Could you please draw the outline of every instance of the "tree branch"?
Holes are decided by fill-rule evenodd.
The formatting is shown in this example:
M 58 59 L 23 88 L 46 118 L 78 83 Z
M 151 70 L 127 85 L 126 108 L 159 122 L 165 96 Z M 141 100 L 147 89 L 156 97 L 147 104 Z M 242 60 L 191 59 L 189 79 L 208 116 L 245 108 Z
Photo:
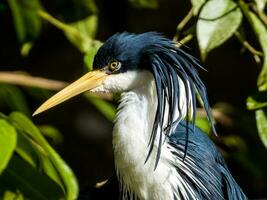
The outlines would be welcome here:
M 68 85 L 68 83 L 63 81 L 48 79 L 40 77 L 36 77 L 29 75 L 28 74 L 24 72 L 20 72 L 16 71 L 16 72 L 7 71 L 5 72 L 0 72 L 0 82 L 22 86 L 39 88 L 44 89 L 56 91 L 58 91 L 62 89 Z M 89 92 L 91 95 L 95 96 L 100 97 L 107 100 L 112 100 L 113 98 L 114 97 L 110 94 L 106 93 L 93 93 Z

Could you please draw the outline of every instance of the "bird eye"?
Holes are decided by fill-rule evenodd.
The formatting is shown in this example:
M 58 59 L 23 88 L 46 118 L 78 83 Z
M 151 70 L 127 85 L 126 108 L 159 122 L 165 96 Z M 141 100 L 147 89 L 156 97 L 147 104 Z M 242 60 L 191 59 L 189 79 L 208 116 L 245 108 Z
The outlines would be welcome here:
M 114 71 L 118 70 L 121 66 L 121 63 L 117 61 L 114 61 L 110 63 L 109 66 L 109 70 L 113 72 Z

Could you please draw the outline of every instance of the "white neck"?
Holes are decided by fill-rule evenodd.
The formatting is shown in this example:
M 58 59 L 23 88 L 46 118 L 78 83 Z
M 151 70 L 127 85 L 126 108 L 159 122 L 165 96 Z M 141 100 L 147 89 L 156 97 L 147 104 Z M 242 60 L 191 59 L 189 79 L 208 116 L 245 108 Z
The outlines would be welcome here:
M 130 199 L 140 199 L 161 200 L 173 198 L 172 188 L 177 186 L 175 179 L 176 175 L 175 169 L 170 167 L 170 159 L 174 159 L 167 142 L 162 147 L 160 161 L 155 171 L 154 169 L 157 151 L 157 137 L 156 139 L 153 150 L 147 162 L 145 162 L 149 148 L 148 146 L 149 140 L 151 134 L 157 108 L 157 97 L 154 79 L 152 74 L 147 71 L 141 71 L 135 78 L 135 83 L 139 83 L 130 91 L 122 93 L 121 101 L 118 110 L 113 131 L 113 139 L 114 157 L 117 174 L 123 190 L 123 200 L 126 195 L 127 190 L 131 195 Z M 182 105 L 181 104 L 183 111 L 185 99 L 181 99 Z M 166 187 L 161 187 L 163 183 Z M 180 96 L 184 98 L 184 94 Z M 182 112 L 183 116 L 186 112 Z M 167 109 L 166 114 L 168 113 L 168 107 Z

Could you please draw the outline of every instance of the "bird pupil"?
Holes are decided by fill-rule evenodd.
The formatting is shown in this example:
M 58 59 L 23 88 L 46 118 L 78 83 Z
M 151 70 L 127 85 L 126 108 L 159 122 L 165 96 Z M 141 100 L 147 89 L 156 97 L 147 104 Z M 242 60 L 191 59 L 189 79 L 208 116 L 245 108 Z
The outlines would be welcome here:
M 117 67 L 117 63 L 116 62 L 112 62 L 114 63 L 111 63 L 111 69 L 113 70 Z

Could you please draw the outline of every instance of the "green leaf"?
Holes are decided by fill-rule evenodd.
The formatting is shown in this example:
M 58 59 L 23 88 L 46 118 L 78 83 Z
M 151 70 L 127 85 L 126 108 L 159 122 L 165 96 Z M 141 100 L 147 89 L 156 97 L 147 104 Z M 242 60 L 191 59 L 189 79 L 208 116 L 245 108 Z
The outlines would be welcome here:
M 224 145 L 225 145 L 230 148 L 235 148 L 243 152 L 247 150 L 247 146 L 246 143 L 243 138 L 240 137 L 236 135 L 226 135 L 221 138 L 221 139 Z
M 139 8 L 145 8 L 154 9 L 158 8 L 158 0 L 129 0 L 129 1 L 134 7 Z
M 267 105 L 267 92 L 258 92 L 258 93 L 254 95 L 247 98 L 247 109 L 252 110 L 253 110 L 266 107 Z
M 18 192 L 5 191 L 3 198 L 3 200 L 24 200 L 24 198 L 22 194 Z
M 46 175 L 47 175 L 61 187 L 64 192 L 65 192 L 64 182 L 63 184 L 62 181 L 60 177 L 60 175 L 51 161 L 48 156 L 42 148 L 39 145 L 37 150 L 36 148 L 36 152 L 38 153 L 42 168 L 42 169 Z
M 50 3 L 55 5 L 54 6 L 58 9 L 57 15 L 59 16 L 59 18 L 68 23 L 78 21 L 85 18 L 90 15 L 97 14 L 98 10 L 94 0 L 66 0 L 62 1 L 54 1 Z
M 206 1 L 207 0 L 191 0 L 192 8 L 193 6 L 193 11 L 194 15 L 198 15 L 199 12 L 201 8 Z
M 89 50 L 90 50 L 91 46 L 92 46 L 92 42 L 87 42 L 90 41 L 94 37 L 96 33 L 97 27 L 98 18 L 97 15 L 91 15 L 87 17 L 86 18 L 76 22 L 67 25 L 76 29 L 83 37 L 77 37 L 77 35 L 72 32 L 65 29 L 64 32 L 66 36 L 72 44 L 78 48 L 81 52 L 85 52 Z
M 68 200 L 72 200 L 77 198 L 78 194 L 78 185 L 75 176 L 72 171 L 69 167 L 65 162 L 49 144 L 42 135 L 38 129 L 26 116 L 22 114 L 17 112 L 14 112 L 10 114 L 10 118 L 20 130 L 23 130 L 26 134 L 34 139 L 43 149 L 51 160 L 64 184 L 66 192 L 66 199 Z
M 266 5 L 266 0 L 255 0 L 257 7 L 259 11 L 264 11 L 264 9 Z
M 43 8 L 38 0 L 29 0 L 25 1 L 17 0 L 8 0 L 9 5 L 12 12 L 14 24 L 17 35 L 19 42 L 24 43 L 29 42 L 34 40 L 39 36 L 41 29 L 41 21 L 36 12 L 36 10 L 41 9 Z
M 114 105 L 102 99 L 101 99 L 98 97 L 88 94 L 86 94 L 86 98 L 103 114 L 108 120 L 113 121 L 115 119 L 116 109 Z
M 43 126 L 38 126 L 39 129 L 43 135 L 47 138 L 53 139 L 51 140 L 56 144 L 62 144 L 63 142 L 63 137 L 61 133 L 60 134 L 59 130 L 52 126 L 48 125 L 41 125 Z
M 15 128 L 11 126 L 8 122 L 2 119 L 0 119 L 0 175 L 7 166 L 13 154 L 14 150 L 16 146 L 17 140 L 17 134 Z
M 196 126 L 199 128 L 205 133 L 209 134 L 211 132 L 211 128 L 210 123 L 206 117 L 199 117 L 199 115 L 196 119 Z
M 85 21 L 82 21 L 71 24 L 67 24 L 63 22 L 58 20 L 48 13 L 42 10 L 38 10 L 38 15 L 59 29 L 63 31 L 73 45 L 77 47 L 80 51 L 84 53 L 94 46 L 94 45 L 97 41 L 92 39 L 90 34 L 94 35 L 94 32 L 92 31 L 81 32 L 88 28 L 88 29 L 92 28 L 95 29 L 97 21 L 97 17 L 94 15 L 92 15 L 85 19 Z
M 261 139 L 261 140 L 266 148 L 267 148 L 267 109 L 260 109 L 256 111 L 256 118 L 257 126 L 259 135 Z
M 32 146 L 29 140 L 30 140 L 27 136 L 22 134 L 19 132 L 20 134 L 17 135 L 17 142 L 16 151 L 18 155 L 34 167 L 37 168 L 38 168 L 39 164 L 39 161 L 38 156 L 35 151 L 32 147 Z
M 259 91 L 267 91 L 267 31 L 266 27 L 260 19 L 252 12 L 247 9 L 247 16 L 250 23 L 254 31 L 259 42 L 264 53 L 264 60 L 262 70 L 258 78 L 258 83 L 257 81 Z
M 19 190 L 27 197 L 30 199 L 47 200 L 55 200 L 62 199 L 64 194 L 60 187 L 53 181 L 47 176 L 41 173 L 26 162 L 17 156 L 13 156 L 7 168 L 0 177 L 0 188 L 3 188 L 7 190 L 15 191 Z
M 30 113 L 28 105 L 23 94 L 16 86 L 5 84 L 0 84 L 0 98 L 1 104 L 5 104 L 1 106 L 5 106 L 8 105 L 12 110 L 16 110 L 24 113 L 28 115 Z
M 209 52 L 213 49 L 223 44 L 226 40 L 230 38 L 238 28 L 242 20 L 242 14 L 240 10 L 235 3 L 231 0 L 209 0 L 202 9 L 200 13 L 200 17 L 197 22 L 197 32 L 198 42 L 202 58 L 204 60 Z
M 96 42 L 94 46 L 93 46 L 88 50 L 86 52 L 84 57 L 84 61 L 86 68 L 87 66 L 88 71 L 94 70 L 93 69 L 93 63 L 94 57 L 99 49 L 102 45 L 102 43 L 100 42 Z
M 27 42 L 23 44 L 21 48 L 21 55 L 25 57 L 29 55 L 29 53 L 32 48 L 34 43 L 32 42 Z

